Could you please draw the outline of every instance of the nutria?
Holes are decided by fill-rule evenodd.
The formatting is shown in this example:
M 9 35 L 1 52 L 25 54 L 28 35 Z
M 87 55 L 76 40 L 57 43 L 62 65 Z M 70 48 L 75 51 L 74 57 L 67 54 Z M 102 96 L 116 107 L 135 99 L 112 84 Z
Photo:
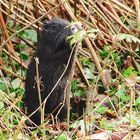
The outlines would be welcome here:
M 40 41 L 39 40 L 37 49 L 28 67 L 27 74 L 25 82 L 25 95 L 23 100 L 25 107 L 26 105 L 28 115 L 32 114 L 39 106 L 39 102 L 38 91 L 36 81 L 36 65 L 35 58 L 38 58 L 39 62 L 38 67 L 40 83 L 40 87 L 41 101 L 42 103 L 44 101 L 46 97 L 48 98 L 46 102 L 45 109 L 45 114 L 47 114 L 51 113 L 54 111 L 56 112 L 53 114 L 56 114 L 60 105 L 64 102 L 64 103 L 58 115 L 60 119 L 64 118 L 65 115 L 66 117 L 67 110 L 66 106 L 65 97 L 66 93 L 65 93 L 69 79 L 68 79 L 72 69 L 72 65 L 75 51 L 72 51 L 72 46 L 71 48 L 70 43 L 67 39 L 68 36 L 73 34 L 77 30 L 76 26 L 70 26 L 68 21 L 61 19 L 54 19 L 44 23 L 42 28 Z M 41 122 L 41 115 L 39 110 L 37 110 L 30 118 L 35 124 L 39 125 Z M 57 82 L 58 82 L 57 86 L 55 88 L 51 94 L 50 93 L 52 89 L 53 89 Z M 66 67 L 67 63 L 68 65 L 67 70 Z M 62 76 L 59 82 L 58 81 L 61 76 Z M 70 62 L 69 60 L 70 56 L 71 56 Z M 50 94 L 49 98 L 47 96 Z M 62 75 L 64 73 L 63 77 Z

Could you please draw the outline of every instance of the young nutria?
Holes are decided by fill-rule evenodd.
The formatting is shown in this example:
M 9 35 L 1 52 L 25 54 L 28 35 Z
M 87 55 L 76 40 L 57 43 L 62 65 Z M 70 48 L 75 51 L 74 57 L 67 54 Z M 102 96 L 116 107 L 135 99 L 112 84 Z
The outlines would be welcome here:
M 72 52 L 72 48 L 70 45 L 69 41 L 67 41 L 67 37 L 72 34 L 76 32 L 77 28 L 76 26 L 70 26 L 68 21 L 60 19 L 54 19 L 52 20 L 47 22 L 43 24 L 42 30 L 41 37 L 38 43 L 38 47 L 34 56 L 31 61 L 31 62 L 28 67 L 27 74 L 25 82 L 25 95 L 23 101 L 24 101 L 24 105 L 27 107 L 27 111 L 28 115 L 32 114 L 39 106 L 39 101 L 37 85 L 36 78 L 36 65 L 35 58 L 39 58 L 39 63 L 38 67 L 40 83 L 40 88 L 41 102 L 43 102 L 47 96 L 47 99 L 45 107 L 45 114 L 51 113 L 56 109 L 61 107 L 63 102 L 64 102 L 63 106 L 64 105 L 59 113 L 58 118 L 63 119 L 67 112 L 65 98 L 65 91 L 67 87 L 67 85 L 68 79 L 72 69 L 72 65 L 75 51 Z M 35 124 L 39 125 L 41 122 L 41 117 L 40 110 L 37 110 L 30 118 Z M 55 88 L 51 94 L 50 93 L 54 87 L 61 76 L 62 76 L 62 77 Z M 70 62 L 66 70 L 66 66 L 67 64 L 70 56 L 71 56 Z M 51 95 L 48 97 L 49 93 Z M 58 110 L 57 110 L 55 114 L 56 114 Z M 62 75 L 64 73 L 63 77 Z

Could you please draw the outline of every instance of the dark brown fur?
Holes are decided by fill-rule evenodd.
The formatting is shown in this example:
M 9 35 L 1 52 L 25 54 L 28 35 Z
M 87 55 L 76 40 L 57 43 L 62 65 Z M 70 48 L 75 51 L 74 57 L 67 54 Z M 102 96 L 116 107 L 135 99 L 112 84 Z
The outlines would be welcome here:
M 69 22 L 61 19 L 56 19 L 48 22 L 43 25 L 42 31 L 42 35 L 40 39 L 38 44 L 38 48 L 28 67 L 26 79 L 25 84 L 25 95 L 23 100 L 25 105 L 27 108 L 28 115 L 29 115 L 36 110 L 39 106 L 39 102 L 37 86 L 36 81 L 36 70 L 35 57 L 39 58 L 39 76 L 41 81 L 40 90 L 42 103 L 44 101 L 53 88 L 64 71 L 71 53 L 72 48 L 70 47 L 69 43 L 66 38 L 67 38 L 67 36 L 71 35 L 73 31 L 72 32 L 73 29 L 68 26 Z M 67 81 L 72 68 L 72 61 L 71 61 L 68 67 L 68 68 L 60 81 L 50 96 L 47 100 L 45 108 L 45 114 L 52 113 L 64 100 L 65 93 L 65 89 L 67 85 Z M 37 112 L 33 114 L 30 118 L 35 124 L 39 125 L 41 122 L 41 117 L 39 109 Z M 65 103 L 59 114 L 60 119 L 66 116 L 67 111 L 66 107 L 66 103 Z M 73 53 L 72 56 L 73 58 Z

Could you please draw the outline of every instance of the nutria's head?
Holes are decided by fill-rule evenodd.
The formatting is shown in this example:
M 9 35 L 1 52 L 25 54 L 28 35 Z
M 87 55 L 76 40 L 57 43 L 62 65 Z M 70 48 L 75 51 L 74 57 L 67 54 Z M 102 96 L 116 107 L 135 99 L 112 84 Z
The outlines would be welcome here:
M 41 47 L 45 49 L 48 53 L 57 52 L 63 50 L 70 50 L 71 48 L 69 44 L 70 44 L 68 40 L 67 42 L 67 37 L 77 32 L 78 29 L 77 28 L 75 25 L 70 25 L 70 22 L 66 21 L 68 20 L 58 19 L 55 19 L 48 21 L 44 23 L 42 29 L 42 33 L 39 43 L 39 47 Z

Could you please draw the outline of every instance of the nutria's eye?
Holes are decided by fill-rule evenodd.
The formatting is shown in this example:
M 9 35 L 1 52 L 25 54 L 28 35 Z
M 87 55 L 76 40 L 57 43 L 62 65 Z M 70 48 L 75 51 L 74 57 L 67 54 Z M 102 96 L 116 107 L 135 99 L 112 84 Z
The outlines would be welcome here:
M 70 28 L 72 33 L 75 34 L 78 30 L 76 26 L 72 25 L 71 28 Z
M 75 26 L 71 26 L 71 30 L 74 31 L 75 30 Z

